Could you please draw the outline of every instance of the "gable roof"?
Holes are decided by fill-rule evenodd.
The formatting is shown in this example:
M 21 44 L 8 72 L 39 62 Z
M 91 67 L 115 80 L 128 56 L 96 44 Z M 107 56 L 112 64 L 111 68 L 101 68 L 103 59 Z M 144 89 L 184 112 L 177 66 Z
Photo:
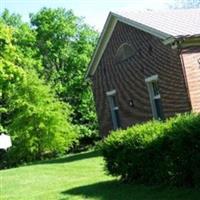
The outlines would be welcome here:
M 129 12 L 124 12 L 114 13 L 110 12 L 107 19 L 102 32 L 95 51 L 91 60 L 88 70 L 86 74 L 86 78 L 94 74 L 100 60 L 110 38 L 117 22 L 119 21 L 132 26 L 143 31 L 151 34 L 159 38 L 164 41 L 174 41 L 179 38 L 182 38 L 194 36 L 200 36 L 200 9 L 185 9 L 183 10 L 179 10 L 157 11 L 151 11 Z
M 128 12 L 124 12 L 118 13 L 122 16 L 128 19 L 130 19 L 138 22 L 145 25 L 153 28 L 170 35 L 176 38 L 184 36 L 191 36 L 195 35 L 200 34 L 200 9 L 186 9 L 184 10 L 176 10 L 158 11 Z

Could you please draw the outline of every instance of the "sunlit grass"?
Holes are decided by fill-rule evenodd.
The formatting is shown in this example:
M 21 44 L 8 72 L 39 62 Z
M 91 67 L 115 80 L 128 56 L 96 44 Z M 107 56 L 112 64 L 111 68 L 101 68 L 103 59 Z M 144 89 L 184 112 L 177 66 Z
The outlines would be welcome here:
M 112 177 L 107 175 L 104 170 L 104 165 L 102 157 L 96 152 L 91 151 L 79 154 L 67 156 L 67 157 L 55 160 L 44 162 L 22 167 L 7 170 L 3 170 L 0 172 L 1 188 L 0 200 L 68 200 L 82 200 L 86 199 L 93 200 L 199 200 L 200 195 L 200 191 L 196 189 L 183 189 L 160 187 L 150 187 L 139 185 L 124 184 Z

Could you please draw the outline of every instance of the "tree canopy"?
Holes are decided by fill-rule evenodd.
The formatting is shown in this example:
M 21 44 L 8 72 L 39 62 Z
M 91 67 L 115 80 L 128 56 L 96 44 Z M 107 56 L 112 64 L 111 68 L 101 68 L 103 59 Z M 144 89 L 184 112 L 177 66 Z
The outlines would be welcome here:
M 31 25 L 33 26 L 36 33 L 36 46 L 42 59 L 43 68 L 41 73 L 45 78 L 47 82 L 50 82 L 56 93 L 62 101 L 70 103 L 74 110 L 73 122 L 88 125 L 96 120 L 95 118 L 94 105 L 89 85 L 84 79 L 84 75 L 86 71 L 92 53 L 98 37 L 97 32 L 83 22 L 83 19 L 79 18 L 73 14 L 72 10 L 43 8 L 42 10 L 35 14 L 31 14 Z
M 13 146 L 9 151 L 4 159 L 9 166 L 20 162 L 24 162 L 42 158 L 43 155 L 49 152 L 54 153 L 62 153 L 67 150 L 81 137 L 90 136 L 96 133 L 96 118 L 92 94 L 88 83 L 84 82 L 84 75 L 92 52 L 99 34 L 92 28 L 84 23 L 83 19 L 75 16 L 71 10 L 67 11 L 64 9 L 52 9 L 44 8 L 37 13 L 30 15 L 31 23 L 23 23 L 19 14 L 10 14 L 7 9 L 0 15 L 0 107 L 0 131 L 7 130 L 12 137 L 13 142 Z

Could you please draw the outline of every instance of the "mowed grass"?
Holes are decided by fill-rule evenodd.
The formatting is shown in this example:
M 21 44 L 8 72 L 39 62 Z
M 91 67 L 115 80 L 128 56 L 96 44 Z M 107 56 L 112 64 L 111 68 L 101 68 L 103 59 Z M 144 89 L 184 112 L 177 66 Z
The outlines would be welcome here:
M 112 177 L 105 174 L 104 169 L 104 164 L 103 159 L 98 152 L 91 151 L 74 155 L 70 155 L 64 158 L 39 163 L 27 166 L 6 170 L 0 171 L 1 184 L 0 187 L 0 200 L 75 200 L 85 200 L 83 199 L 92 200 L 200 200 L 200 190 L 196 189 L 182 189 L 166 187 L 150 187 L 139 185 L 124 184 L 115 178 Z

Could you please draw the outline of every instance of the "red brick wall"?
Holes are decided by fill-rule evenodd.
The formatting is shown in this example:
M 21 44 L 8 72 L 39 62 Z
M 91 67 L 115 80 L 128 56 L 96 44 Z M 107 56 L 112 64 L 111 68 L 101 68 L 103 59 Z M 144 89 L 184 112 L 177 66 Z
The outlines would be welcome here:
M 112 123 L 106 92 L 116 88 L 117 103 L 119 107 L 119 112 L 122 128 L 129 126 L 136 123 L 140 123 L 151 119 L 152 115 L 148 92 L 147 87 L 145 82 L 145 78 L 158 73 L 160 91 L 164 113 L 165 117 L 169 117 L 177 113 L 185 112 L 190 110 L 190 102 L 186 90 L 182 68 L 178 50 L 173 50 L 169 47 L 163 45 L 159 39 L 149 34 L 122 23 L 118 22 L 97 69 L 92 79 L 94 96 L 96 104 L 96 108 L 100 126 L 100 131 L 102 135 L 107 135 L 112 128 Z M 134 55 L 128 59 L 120 63 L 116 63 L 115 56 L 118 48 L 125 42 L 131 45 L 135 51 Z M 129 99 L 133 99 L 134 107 L 129 106 Z
M 200 47 L 194 47 L 192 48 L 184 49 L 182 52 L 182 56 L 185 69 L 186 76 L 187 80 L 189 93 L 190 95 L 192 110 L 195 112 L 200 112 L 200 66 L 198 62 L 198 59 L 200 59 Z

